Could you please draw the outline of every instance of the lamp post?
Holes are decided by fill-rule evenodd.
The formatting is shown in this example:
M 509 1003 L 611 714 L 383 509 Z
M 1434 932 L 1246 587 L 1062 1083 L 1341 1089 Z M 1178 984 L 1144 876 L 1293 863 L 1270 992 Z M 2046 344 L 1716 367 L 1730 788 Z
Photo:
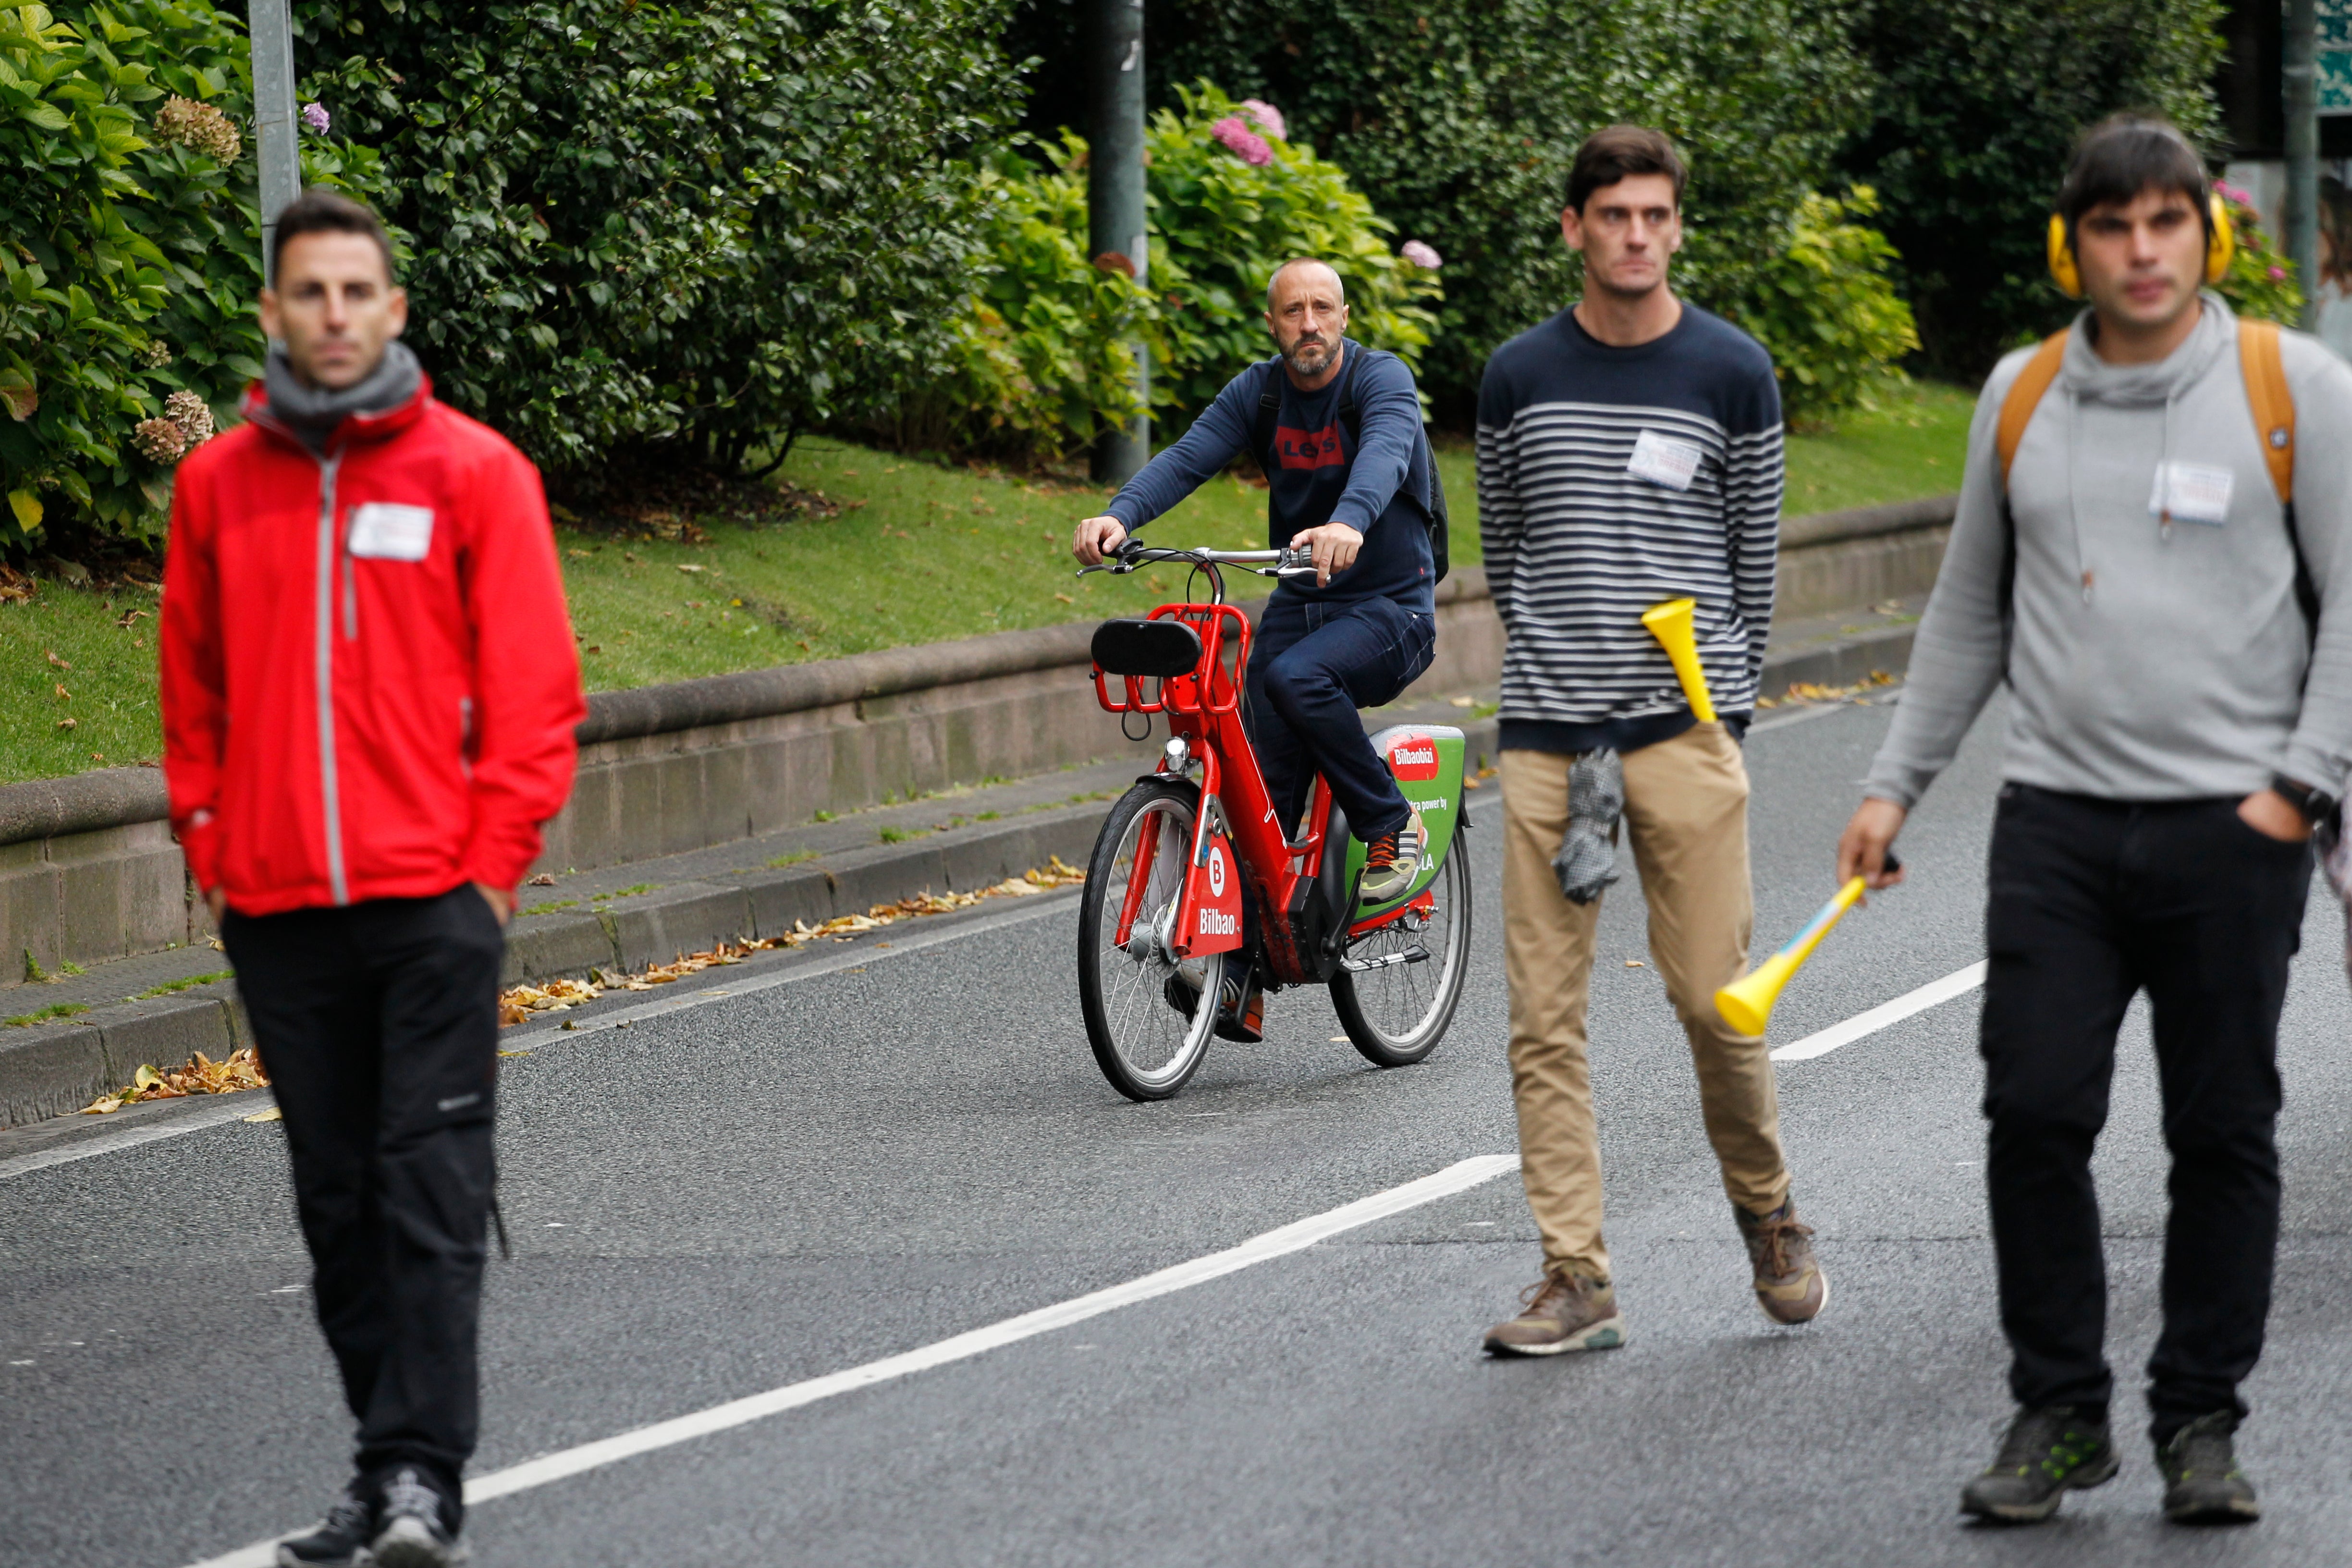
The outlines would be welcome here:
M 1088 178 L 1089 249 L 1097 266 L 1126 271 L 1139 282 L 1148 280 L 1148 227 L 1143 150 L 1145 122 L 1142 0 L 1094 0 L 1089 56 L 1090 93 Z M 1092 473 L 1097 482 L 1124 485 L 1150 458 L 1150 420 L 1147 409 L 1124 427 L 1105 432 L 1092 452 Z M 1149 395 L 1149 363 L 1143 342 L 1130 343 L 1135 361 L 1134 389 L 1139 401 Z
M 2318 224 L 2317 0 L 2288 0 L 2284 24 L 2283 68 L 2286 151 L 2285 237 L 2287 249 L 2305 299 L 2302 324 L 2308 328 L 2315 319 L 2319 279 Z
M 274 237 L 278 215 L 299 195 L 300 173 L 296 113 L 290 0 L 250 0 L 248 19 L 256 108 L 262 252 L 265 287 L 274 284 Z

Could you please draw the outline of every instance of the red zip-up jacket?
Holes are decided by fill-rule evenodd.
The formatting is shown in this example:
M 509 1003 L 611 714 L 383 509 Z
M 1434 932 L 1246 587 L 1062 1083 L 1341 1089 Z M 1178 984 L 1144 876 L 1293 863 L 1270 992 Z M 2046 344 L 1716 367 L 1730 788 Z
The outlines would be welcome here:
M 320 458 L 270 416 L 258 384 L 244 397 L 248 423 L 204 444 L 178 468 L 161 616 L 162 702 L 172 820 L 198 887 L 224 889 L 231 907 L 248 916 L 389 898 L 436 896 L 469 881 L 511 890 L 541 847 L 541 825 L 562 808 L 571 786 L 584 700 L 546 504 L 536 469 L 499 435 L 435 401 L 427 380 L 409 401 L 383 414 L 346 417 Z

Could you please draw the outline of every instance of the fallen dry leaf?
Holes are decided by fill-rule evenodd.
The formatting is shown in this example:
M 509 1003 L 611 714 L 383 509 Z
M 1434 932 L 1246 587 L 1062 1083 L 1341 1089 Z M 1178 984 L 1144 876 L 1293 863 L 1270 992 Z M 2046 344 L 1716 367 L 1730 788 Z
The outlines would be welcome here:
M 201 1094 L 223 1094 L 268 1086 L 269 1080 L 252 1047 L 237 1047 L 226 1060 L 215 1062 L 203 1052 L 194 1053 L 182 1068 L 160 1071 L 152 1065 L 141 1065 L 130 1086 L 99 1098 L 83 1110 L 83 1114 L 109 1114 L 127 1104 Z
M 724 943 L 711 950 L 677 956 L 670 963 L 651 965 L 637 974 L 622 977 L 593 971 L 588 980 L 564 979 L 511 988 L 499 996 L 501 1027 L 525 1022 L 536 1014 L 561 1011 L 591 1001 L 611 990 L 649 991 L 711 967 L 736 964 L 755 952 L 798 947 L 821 939 L 844 940 L 906 920 L 967 909 L 992 897 L 1033 895 L 1051 889 L 1083 883 L 1086 873 L 1052 856 L 1047 866 L 972 892 L 923 893 L 896 902 L 873 906 L 867 913 L 841 915 L 814 927 L 796 920 L 793 931 L 739 943 Z

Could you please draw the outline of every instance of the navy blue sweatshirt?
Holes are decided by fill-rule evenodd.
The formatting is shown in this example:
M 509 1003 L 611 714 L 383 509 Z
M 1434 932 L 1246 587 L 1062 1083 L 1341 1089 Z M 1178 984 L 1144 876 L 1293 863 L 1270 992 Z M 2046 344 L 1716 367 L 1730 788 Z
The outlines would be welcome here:
M 1271 379 L 1281 394 L 1268 477 L 1269 548 L 1285 548 L 1297 532 L 1330 521 L 1344 523 L 1365 536 L 1356 562 L 1318 589 L 1311 578 L 1284 580 L 1276 596 L 1307 602 L 1349 602 L 1385 596 L 1420 612 L 1433 613 L 1433 565 L 1426 522 L 1430 462 L 1412 374 L 1397 356 L 1345 340 L 1340 374 L 1318 392 L 1300 391 L 1275 358 L 1254 364 L 1234 378 L 1179 440 L 1155 457 L 1111 501 L 1107 510 L 1131 532 L 1175 506 L 1250 448 L 1262 394 Z M 1349 451 L 1339 416 L 1341 387 L 1354 376 L 1360 445 Z

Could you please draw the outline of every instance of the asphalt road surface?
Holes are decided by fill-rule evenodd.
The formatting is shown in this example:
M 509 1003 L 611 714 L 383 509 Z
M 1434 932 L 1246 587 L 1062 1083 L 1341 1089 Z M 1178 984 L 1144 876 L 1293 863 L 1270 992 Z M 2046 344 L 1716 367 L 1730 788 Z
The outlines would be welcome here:
M 1076 902 L 1066 894 L 720 972 L 699 1004 L 517 1039 L 502 1088 L 502 1195 L 517 1256 L 490 1266 L 484 1345 L 486 1419 L 468 1536 L 487 1568 L 733 1564 L 1703 1564 L 2319 1563 L 2352 1562 L 2352 1079 L 2340 913 L 2317 892 L 2284 1030 L 2287 1210 L 2271 1335 L 2241 1447 L 2269 1511 L 2253 1529 L 2202 1534 L 2163 1524 L 2137 1392 L 2154 1331 L 2164 1168 L 2143 1016 L 2128 1024 L 2113 1118 L 2099 1156 L 2126 1470 L 2038 1531 L 1967 1529 L 1954 1505 L 2007 1411 L 1982 1200 L 1973 993 L 1780 1071 L 1787 1143 L 1835 1296 L 1815 1325 L 1780 1330 L 1759 1314 L 1699 1121 L 1685 1047 L 1649 968 L 1631 870 L 1607 907 L 1591 1022 L 1625 1349 L 1530 1363 L 1482 1360 L 1477 1337 L 1537 1275 L 1535 1236 L 1507 1163 L 1512 1139 L 1491 790 L 1475 798 L 1478 936 L 1469 994 L 1447 1042 L 1421 1068 L 1373 1071 L 1344 1043 L 1322 994 L 1276 996 L 1262 1047 L 1223 1044 L 1176 1101 L 1131 1106 L 1103 1084 L 1086 1052 L 1071 975 Z M 312 1320 L 278 1127 L 236 1120 L 37 1168 L 0 1156 L 0 1561 L 168 1568 L 226 1557 L 315 1518 L 343 1477 L 349 1431 Z M 1989 721 L 1904 836 L 1911 883 L 1851 915 L 1780 1004 L 1773 1037 L 1792 1042 L 1975 963 L 1998 729 Z M 1887 711 L 1853 707 L 1778 722 L 1750 741 L 1761 941 L 1791 932 L 1829 890 L 1831 847 Z M 1458 1189 L 1285 1251 L 1278 1244 L 1160 1279 L 1148 1298 L 1013 1330 L 774 1400 L 759 1419 L 688 1423 L 629 1458 L 581 1447 L 901 1355 L 1223 1251 L 1444 1171 Z

